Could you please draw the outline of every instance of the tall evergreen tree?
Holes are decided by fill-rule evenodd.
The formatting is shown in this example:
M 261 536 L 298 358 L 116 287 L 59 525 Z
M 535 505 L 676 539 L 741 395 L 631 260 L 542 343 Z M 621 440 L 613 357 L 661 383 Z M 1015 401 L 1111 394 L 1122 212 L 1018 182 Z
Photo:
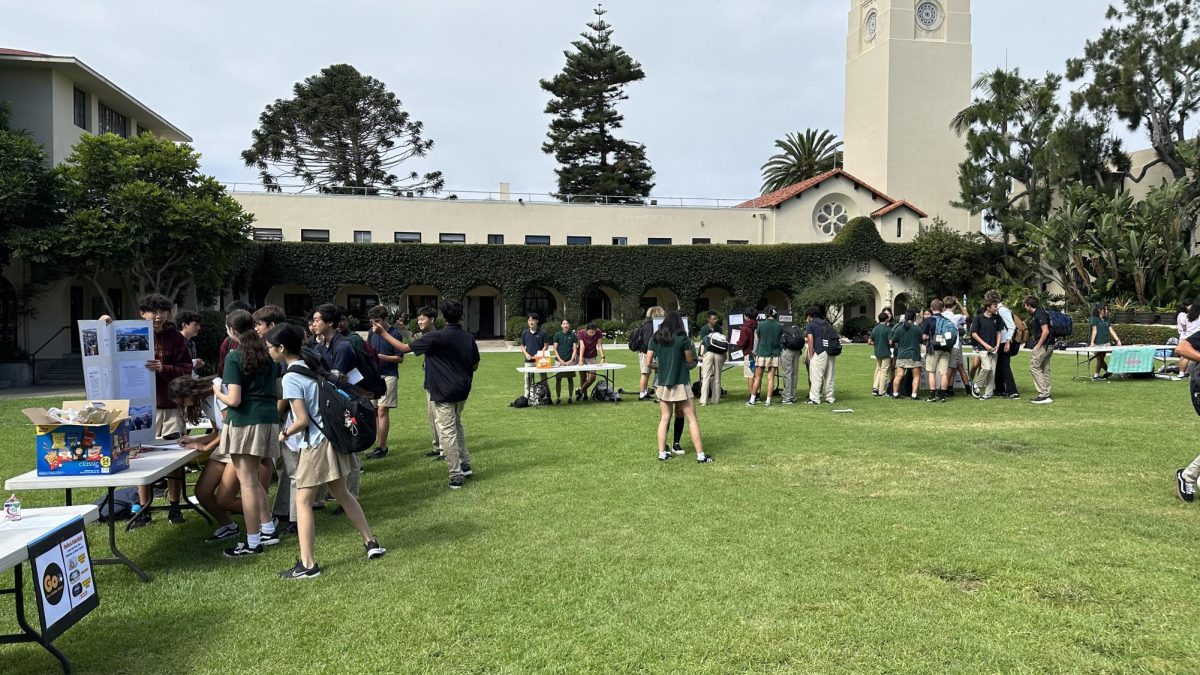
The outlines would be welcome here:
M 614 133 L 622 127 L 623 116 L 616 109 L 616 103 L 626 99 L 625 86 L 645 78 L 641 65 L 611 40 L 612 28 L 603 18 L 607 11 L 597 5 L 594 21 L 586 25 L 591 30 L 581 34 L 583 39 L 572 42 L 575 51 L 565 51 L 566 64 L 561 72 L 549 80 L 540 80 L 540 86 L 554 97 L 546 106 L 545 112 L 553 116 L 542 151 L 554 156 L 559 165 L 556 171 L 558 190 L 557 198 L 563 201 L 605 201 L 609 203 L 640 203 L 652 190 L 654 173 L 646 156 L 644 145 L 616 137 Z

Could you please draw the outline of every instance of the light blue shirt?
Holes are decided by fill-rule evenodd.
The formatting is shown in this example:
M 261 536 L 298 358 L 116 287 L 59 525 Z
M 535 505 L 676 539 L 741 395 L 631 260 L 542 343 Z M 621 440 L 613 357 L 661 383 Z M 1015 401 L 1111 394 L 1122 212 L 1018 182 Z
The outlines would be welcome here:
M 321 420 L 319 409 L 319 389 L 317 380 L 289 370 L 282 378 L 282 389 L 283 399 L 288 401 L 296 399 L 303 400 L 309 417 L 307 436 L 308 445 L 314 447 L 326 440 L 320 428 Z M 301 448 L 305 439 L 302 433 L 294 435 Z

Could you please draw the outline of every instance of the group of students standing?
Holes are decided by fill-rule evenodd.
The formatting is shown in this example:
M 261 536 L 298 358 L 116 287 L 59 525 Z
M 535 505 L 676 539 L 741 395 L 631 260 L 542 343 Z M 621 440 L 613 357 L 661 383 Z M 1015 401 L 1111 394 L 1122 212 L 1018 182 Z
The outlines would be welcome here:
M 148 295 L 139 301 L 140 316 L 153 324 L 156 357 L 145 364 L 155 375 L 157 399 L 155 430 L 159 438 L 179 438 L 180 445 L 207 453 L 195 490 L 198 502 L 219 523 L 208 544 L 241 538 L 232 514 L 243 515 L 246 537 L 222 553 L 232 559 L 259 555 L 287 534 L 297 534 L 300 555 L 294 566 L 278 574 L 284 579 L 309 579 L 322 573 L 315 559 L 314 509 L 323 508 L 327 491 L 361 536 L 366 557 L 373 560 L 387 553 L 373 534 L 357 498 L 361 471 L 357 454 L 333 446 L 325 431 L 339 421 L 322 419 L 321 387 L 327 381 L 346 391 L 355 391 L 355 371 L 376 370 L 387 386 L 374 399 L 378 436 L 374 458 L 387 455 L 388 412 L 396 406 L 397 366 L 405 353 L 423 354 L 428 413 L 434 432 L 434 454 L 450 464 L 450 488 L 462 487 L 464 477 L 473 474 L 460 417 L 480 358 L 473 338 L 461 328 L 462 305 L 453 301 L 443 302 L 444 330 L 432 331 L 437 309 L 423 307 L 417 318 L 424 334 L 405 343 L 402 332 L 390 325 L 386 308 L 373 308 L 370 347 L 346 326 L 345 312 L 333 305 L 321 305 L 310 314 L 307 331 L 286 321 L 283 309 L 269 304 L 252 313 L 246 305 L 232 306 L 225 317 L 225 334 L 215 375 L 198 377 L 193 368 L 202 365 L 190 340 L 200 332 L 200 315 L 182 311 L 176 324 L 172 302 L 162 295 Z M 178 479 L 168 481 L 169 523 L 183 523 Z M 141 491 L 132 526 L 150 525 L 151 490 Z M 214 427 L 202 435 L 188 435 L 188 427 L 208 418 Z M 279 477 L 274 505 L 267 500 L 273 473 Z

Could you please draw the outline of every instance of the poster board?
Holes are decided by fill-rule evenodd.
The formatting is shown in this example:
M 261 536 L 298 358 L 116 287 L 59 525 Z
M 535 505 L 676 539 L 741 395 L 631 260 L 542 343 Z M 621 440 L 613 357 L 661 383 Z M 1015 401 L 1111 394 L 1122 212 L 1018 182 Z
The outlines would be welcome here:
M 95 400 L 130 400 L 129 442 L 133 448 L 155 441 L 156 384 L 154 372 L 146 368 L 146 362 L 155 359 L 155 337 L 150 320 L 129 320 L 113 321 L 110 325 L 98 320 L 78 321 L 87 398 Z
M 659 329 L 664 320 L 664 317 L 656 317 L 652 319 L 652 330 L 655 334 Z M 685 334 L 690 335 L 690 325 L 687 317 L 681 317 L 685 330 Z
M 100 604 L 83 519 L 78 518 L 30 543 L 27 548 L 33 575 L 33 583 L 42 637 L 47 642 L 51 642 Z

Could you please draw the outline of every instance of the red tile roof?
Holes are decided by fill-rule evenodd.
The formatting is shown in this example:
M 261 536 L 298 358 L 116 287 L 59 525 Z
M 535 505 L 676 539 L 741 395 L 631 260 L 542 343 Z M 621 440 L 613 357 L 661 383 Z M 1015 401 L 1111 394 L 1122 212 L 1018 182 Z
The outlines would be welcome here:
M 899 208 L 904 207 L 916 214 L 921 218 L 925 218 L 929 215 L 917 208 L 906 200 L 900 200 L 877 210 L 870 215 L 873 217 L 880 217 L 886 215 Z
M 928 216 L 905 200 L 896 200 L 843 170 L 838 168 L 813 177 L 801 182 L 766 194 L 754 199 L 738 204 L 736 208 L 773 208 L 833 178 L 840 176 L 850 181 L 856 185 L 871 192 L 874 196 L 886 202 L 886 206 L 872 214 L 872 217 L 878 217 L 904 205 L 923 218 Z
M 50 55 L 46 54 L 22 50 L 0 47 L 0 56 L 28 56 L 45 57 Z

